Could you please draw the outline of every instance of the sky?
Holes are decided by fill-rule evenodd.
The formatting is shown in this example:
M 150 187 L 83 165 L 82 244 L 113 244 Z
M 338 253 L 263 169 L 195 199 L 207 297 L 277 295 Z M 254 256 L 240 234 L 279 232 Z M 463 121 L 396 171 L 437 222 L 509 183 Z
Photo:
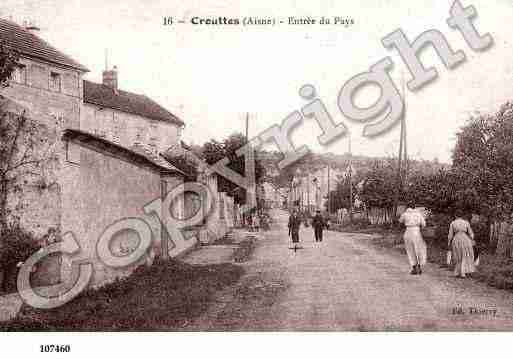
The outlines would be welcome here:
M 337 106 L 338 93 L 345 82 L 389 55 L 395 63 L 392 76 L 398 88 L 411 77 L 397 53 L 382 46 L 381 39 L 400 27 L 410 40 L 430 29 L 437 29 L 445 35 L 454 50 L 463 50 L 467 58 L 466 62 L 453 70 L 446 69 L 430 48 L 420 55 L 426 66 L 435 66 L 439 74 L 438 79 L 414 93 L 406 91 L 408 151 L 411 158 L 449 162 L 457 131 L 472 113 L 495 113 L 501 104 L 513 98 L 513 47 L 511 33 L 513 3 L 509 0 L 461 0 L 463 6 L 475 5 L 479 16 L 473 23 L 481 34 L 491 33 L 495 45 L 483 53 L 472 52 L 460 34 L 445 23 L 453 0 L 353 0 L 339 1 L 261 0 L 257 1 L 207 0 L 147 0 L 143 1 L 95 0 L 3 0 L 0 6 L 0 16 L 20 22 L 27 17 L 34 20 L 41 28 L 39 35 L 56 47 L 90 69 L 86 79 L 100 82 L 105 65 L 105 50 L 108 49 L 108 66 L 118 66 L 120 89 L 148 95 L 186 122 L 183 138 L 186 142 L 200 144 L 212 138 L 221 139 L 236 131 L 243 132 L 246 112 L 250 119 L 250 138 L 280 121 L 307 103 L 297 93 L 303 84 L 312 84 L 336 122 L 343 122 L 351 129 L 352 153 L 370 156 L 393 156 L 398 152 L 399 126 L 381 137 L 369 139 L 362 136 L 363 125 L 344 118 Z M 188 23 L 163 26 L 164 15 L 189 21 L 191 17 L 240 17 L 247 16 L 276 17 L 286 20 L 288 16 L 341 17 L 354 19 L 355 24 L 349 27 L 333 26 L 282 25 L 273 27 L 195 26 Z M 320 130 L 315 122 L 306 119 L 290 136 L 296 147 L 304 145 L 317 152 L 345 153 L 348 148 L 348 137 L 341 138 L 328 146 L 321 146 L 317 140 Z M 380 96 L 374 87 L 361 91 L 356 101 L 362 106 L 371 104 Z

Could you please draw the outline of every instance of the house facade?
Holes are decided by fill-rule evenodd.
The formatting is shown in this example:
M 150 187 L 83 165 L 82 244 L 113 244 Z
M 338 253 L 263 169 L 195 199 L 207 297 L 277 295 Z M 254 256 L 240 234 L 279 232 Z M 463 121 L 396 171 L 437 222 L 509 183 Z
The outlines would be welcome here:
M 23 67 L 16 70 L 8 87 L 1 90 L 0 94 L 5 101 L 10 101 L 18 110 L 19 114 L 24 113 L 28 117 L 38 120 L 40 140 L 48 140 L 47 146 L 55 160 L 48 161 L 38 174 L 24 179 L 24 191 L 10 196 L 8 202 L 23 226 L 41 237 L 51 228 L 60 229 L 61 215 L 64 209 L 63 190 L 57 179 L 61 178 L 66 151 L 64 145 L 59 139 L 64 128 L 80 128 L 80 113 L 83 100 L 82 76 L 90 70 L 54 48 L 28 30 L 12 22 L 0 18 L 0 38 L 6 46 L 17 50 L 20 54 Z
M 88 81 L 83 81 L 84 96 L 82 108 L 80 114 L 80 129 L 94 134 L 115 143 L 128 148 L 136 144 L 143 144 L 156 153 L 162 153 L 180 143 L 181 133 L 184 126 L 184 122 L 151 99 L 146 96 L 125 91 L 118 88 L 118 70 L 114 68 L 103 72 L 103 83 L 99 84 Z
M 170 210 L 179 217 L 185 213 L 185 202 L 183 196 L 173 203 L 172 208 L 156 207 L 152 216 L 143 211 L 147 204 L 164 198 L 169 190 L 185 181 L 184 173 L 162 158 L 160 153 L 179 143 L 184 123 L 180 119 L 146 96 L 118 89 L 117 69 L 103 71 L 103 83 L 97 84 L 83 79 L 88 69 L 56 49 L 29 30 L 10 21 L 0 19 L 0 38 L 6 46 L 16 50 L 20 53 L 22 67 L 14 72 L 8 88 L 0 90 L 1 101 L 9 110 L 34 120 L 38 127 L 37 135 L 43 145 L 37 153 L 48 152 L 52 155 L 29 176 L 24 176 L 20 184 L 23 190 L 9 195 L 9 206 L 24 228 L 34 233 L 37 238 L 47 238 L 46 234 L 73 232 L 82 250 L 81 258 L 89 259 L 95 266 L 94 284 L 99 285 L 118 276 L 127 275 L 132 269 L 117 271 L 107 268 L 98 260 L 97 243 L 99 236 L 110 226 L 127 218 L 139 218 L 151 228 L 154 249 L 148 253 L 157 254 L 165 235 L 158 217 L 167 219 Z M 121 255 L 132 253 L 139 242 L 133 232 L 121 231 L 113 235 L 112 250 Z M 57 283 L 70 264 L 59 257 L 40 265 L 49 284 Z M 199 239 L 189 235 L 189 240 L 177 246 L 169 245 L 168 255 L 175 256 L 196 245 Z

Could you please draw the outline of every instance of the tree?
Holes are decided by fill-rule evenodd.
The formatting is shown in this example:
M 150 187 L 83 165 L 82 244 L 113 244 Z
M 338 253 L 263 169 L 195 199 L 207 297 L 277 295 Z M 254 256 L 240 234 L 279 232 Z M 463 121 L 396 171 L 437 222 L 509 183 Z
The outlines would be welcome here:
M 350 200 L 350 184 L 348 179 L 344 179 L 336 184 L 336 188 L 328 194 L 328 199 L 326 202 L 326 210 L 337 211 L 342 208 L 349 209 L 351 205 L 351 201 L 353 204 L 356 198 L 357 190 L 355 182 L 351 183 L 352 189 L 352 197 Z
M 14 166 L 12 159 L 17 146 L 17 139 L 21 133 L 21 128 L 12 128 L 13 121 L 11 117 L 2 106 L 0 109 L 0 229 L 5 229 L 7 222 L 8 211 L 7 204 L 9 188 L 12 184 L 12 180 L 10 176 Z M 3 42 L 0 46 L 0 87 L 9 87 L 9 81 L 13 73 L 19 64 L 19 54 L 9 49 L 8 49 Z M 11 137 L 15 141 L 8 141 Z M 23 127 L 23 120 L 21 124 Z
M 213 139 L 207 142 L 202 146 L 201 155 L 206 162 L 211 165 L 227 157 L 229 161 L 227 166 L 232 170 L 245 177 L 245 160 L 244 155 L 237 155 L 237 150 L 246 145 L 247 141 L 245 136 L 239 133 L 235 133 L 220 142 Z M 225 192 L 229 195 L 234 197 L 235 203 L 244 204 L 246 200 L 246 193 L 244 189 L 239 187 L 228 179 L 220 175 L 217 175 L 218 183 L 218 191 Z M 265 173 L 265 171 L 258 157 L 255 154 L 255 182 L 259 184 Z
M 56 158 L 52 154 L 54 141 L 50 140 L 42 126 L 27 116 L 25 112 L 12 102 L 2 97 L 0 101 L 0 229 L 6 229 L 12 210 L 9 206 L 9 195 L 22 192 L 25 184 L 29 183 L 30 179 L 37 178 L 36 182 L 44 188 L 47 184 L 40 173 L 46 169 L 46 162 Z M 8 87 L 10 78 L 14 70 L 19 66 L 19 55 L 2 44 L 0 50 L 0 84 L 4 87 Z
M 423 206 L 438 214 L 452 215 L 456 209 L 463 209 L 470 212 L 475 211 L 479 204 L 479 197 L 475 189 L 470 185 L 468 180 L 461 172 L 451 169 L 449 170 L 440 170 L 439 172 L 432 174 L 415 173 L 411 175 L 404 196 L 406 200 L 414 202 L 418 206 Z
M 380 208 L 390 210 L 394 208 L 394 194 L 399 187 L 398 182 L 397 174 L 393 166 L 387 163 L 375 163 L 373 167 L 364 175 L 362 184 L 359 195 L 360 200 L 362 201 L 367 209 L 374 208 Z M 400 200 L 404 200 L 404 195 L 402 192 L 398 195 Z
M 460 178 L 465 180 L 465 186 L 473 191 L 478 197 L 474 210 L 492 219 L 503 220 L 509 218 L 513 211 L 513 184 L 511 180 L 513 173 L 513 159 L 511 155 L 513 151 L 513 103 L 505 103 L 495 115 L 482 115 L 470 119 L 457 135 L 457 141 L 453 153 L 453 170 L 458 174 Z
M 12 75 L 16 68 L 20 68 L 22 66 L 19 62 L 19 53 L 13 50 L 8 47 L 2 42 L 0 45 L 0 86 L 5 87 L 9 87 L 9 81 Z

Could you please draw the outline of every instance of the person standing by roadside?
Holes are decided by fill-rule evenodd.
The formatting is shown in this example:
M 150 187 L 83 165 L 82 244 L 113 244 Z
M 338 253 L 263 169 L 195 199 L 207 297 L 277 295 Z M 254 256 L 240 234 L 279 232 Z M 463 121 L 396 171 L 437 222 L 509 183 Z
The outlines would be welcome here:
M 254 230 L 255 232 L 259 232 L 261 223 L 260 217 L 258 213 L 257 212 L 254 216 L 253 221 Z
M 321 214 L 320 210 L 316 210 L 316 213 L 312 221 L 312 226 L 314 230 L 315 240 L 317 242 L 322 242 L 323 236 L 323 230 L 324 230 L 326 226 L 326 222 Z
M 292 238 L 292 242 L 294 243 L 298 243 L 299 241 L 299 227 L 300 229 L 301 220 L 297 212 L 297 210 L 293 210 L 293 211 L 289 218 L 288 226 L 289 230 L 289 234 Z
M 416 207 L 412 204 L 410 204 L 405 212 L 401 215 L 399 222 L 404 224 L 406 228 L 403 238 L 409 262 L 412 268 L 410 274 L 415 275 L 419 275 L 422 273 L 421 266 L 425 265 L 427 260 L 427 248 L 421 233 L 421 228 L 427 226 L 424 217 L 421 213 L 414 209 Z
M 449 225 L 448 243 L 450 248 L 452 248 L 452 259 L 455 263 L 454 274 L 457 277 L 465 278 L 467 274 L 473 273 L 475 270 L 474 253 L 474 233 L 469 222 L 464 218 L 463 211 L 458 210 L 455 216 L 455 220 Z
M 252 218 L 253 216 L 250 214 L 246 214 L 248 215 L 244 215 L 244 217 L 246 221 L 246 226 L 248 227 L 249 231 L 253 231 L 253 227 Z

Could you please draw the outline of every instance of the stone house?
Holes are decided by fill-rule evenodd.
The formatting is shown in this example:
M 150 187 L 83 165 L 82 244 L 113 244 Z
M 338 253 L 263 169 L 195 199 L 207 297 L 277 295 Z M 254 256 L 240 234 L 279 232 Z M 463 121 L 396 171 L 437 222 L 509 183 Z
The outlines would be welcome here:
M 0 40 L 7 46 L 17 50 L 20 54 L 23 67 L 16 70 L 12 77 L 9 87 L 1 90 L 0 94 L 5 100 L 13 103 L 21 112 L 25 112 L 26 116 L 37 120 L 47 137 L 52 136 L 57 143 L 54 149 L 56 161 L 48 165 L 42 172 L 40 178 L 31 178 L 26 180 L 23 192 L 8 199 L 12 208 L 18 209 L 15 214 L 19 217 L 22 225 L 40 237 L 51 228 L 60 228 L 61 216 L 63 209 L 62 199 L 63 195 L 61 186 L 57 182 L 62 170 L 62 162 L 65 152 L 64 144 L 57 139 L 65 128 L 80 129 L 80 111 L 83 100 L 83 91 L 82 76 L 90 70 L 70 58 L 24 28 L 12 22 L 0 18 Z M 42 180 L 46 182 L 46 186 L 42 186 L 44 190 L 40 190 L 41 186 L 35 185 Z
M 103 71 L 103 84 L 98 84 L 87 81 L 83 81 L 84 97 L 80 115 L 80 129 L 92 133 L 128 148 L 136 144 L 144 144 L 155 153 L 162 153 L 180 143 L 181 133 L 184 126 L 183 121 L 146 96 L 124 91 L 118 88 L 118 71 L 115 69 Z
M 164 237 L 161 223 L 150 217 L 143 211 L 144 206 L 154 200 L 162 199 L 171 188 L 184 181 L 184 173 L 162 158 L 161 152 L 179 143 L 184 122 L 149 98 L 118 89 L 117 69 L 103 71 L 103 84 L 92 83 L 83 79 L 88 69 L 56 49 L 29 30 L 10 21 L 0 19 L 0 40 L 20 53 L 23 66 L 14 73 L 9 87 L 0 91 L 3 100 L 18 112 L 37 121 L 41 127 L 40 136 L 51 143 L 52 159 L 32 178 L 25 179 L 22 192 L 10 196 L 9 202 L 23 227 L 31 231 L 39 238 L 53 229 L 60 233 L 73 232 L 86 256 L 95 263 L 97 275 L 93 282 L 98 284 L 124 273 L 109 271 L 95 259 L 95 241 L 105 228 L 117 221 L 129 217 L 139 217 L 150 225 L 156 249 Z M 115 249 L 129 254 L 137 243 L 132 232 L 117 233 Z M 48 272 L 48 282 L 60 281 L 58 273 L 66 267 L 60 258 L 52 263 L 47 263 L 44 272 Z M 193 237 L 186 245 L 169 249 L 169 254 L 175 256 L 194 246 L 199 239 Z M 173 204 L 178 216 L 183 215 L 186 205 L 183 198 Z M 49 185 L 43 186 L 32 185 L 42 181 Z

